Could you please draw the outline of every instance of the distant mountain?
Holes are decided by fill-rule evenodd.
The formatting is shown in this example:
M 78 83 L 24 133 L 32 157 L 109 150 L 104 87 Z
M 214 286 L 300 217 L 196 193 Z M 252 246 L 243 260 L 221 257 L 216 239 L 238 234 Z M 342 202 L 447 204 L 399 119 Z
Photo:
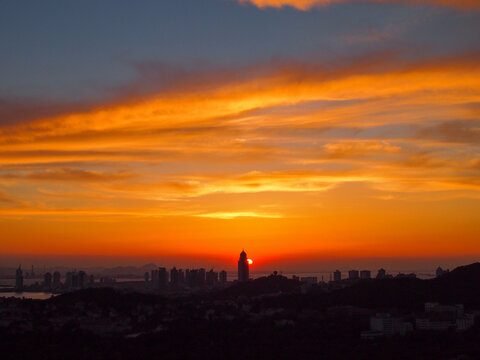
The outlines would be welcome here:
M 148 263 L 150 264 L 146 264 L 140 267 L 141 270 L 146 271 L 150 271 L 158 268 L 158 266 L 157 265 L 153 263 Z
M 130 266 L 119 266 L 111 268 L 105 268 L 100 272 L 105 275 L 116 276 L 127 276 L 131 275 L 136 276 L 143 276 L 145 273 L 157 268 L 157 265 L 150 263 L 140 267 Z

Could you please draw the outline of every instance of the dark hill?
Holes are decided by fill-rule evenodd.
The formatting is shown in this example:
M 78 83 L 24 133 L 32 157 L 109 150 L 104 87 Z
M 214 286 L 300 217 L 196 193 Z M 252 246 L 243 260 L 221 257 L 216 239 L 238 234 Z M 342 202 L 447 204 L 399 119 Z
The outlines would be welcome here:
M 436 286 L 462 287 L 472 287 L 480 285 L 480 263 L 479 262 L 468 265 L 457 267 L 452 271 L 430 281 L 439 284 Z
M 140 303 L 147 304 L 158 304 L 164 302 L 165 300 L 162 296 L 151 294 L 146 294 L 131 292 L 120 291 L 112 288 L 88 288 L 90 289 L 79 290 L 74 292 L 62 294 L 46 301 L 56 305 L 70 305 L 78 303 L 84 303 L 97 306 L 103 308 L 113 308 L 119 311 L 125 311 L 132 307 L 133 307 Z
M 303 295 L 295 293 L 297 288 L 290 289 L 291 294 L 271 301 L 277 302 L 277 306 L 319 309 L 334 306 L 351 305 L 369 309 L 396 308 L 411 311 L 422 311 L 425 302 L 438 302 L 444 304 L 463 304 L 469 309 L 480 309 L 480 263 L 460 267 L 436 279 L 424 280 L 407 278 L 361 281 L 349 287 L 331 292 L 326 292 L 318 288 L 310 293 Z M 235 287 L 232 292 L 236 295 L 249 295 L 269 292 L 262 289 L 261 283 L 249 282 Z M 272 290 L 281 286 L 273 284 L 280 279 L 270 278 L 268 288 L 272 292 Z
M 404 308 L 414 310 L 418 308 L 419 304 L 423 304 L 428 298 L 423 285 L 424 281 L 416 279 L 387 279 L 383 280 L 373 280 L 361 282 L 350 287 L 327 294 L 325 301 L 327 306 L 346 305 L 353 305 L 368 308 L 395 307 Z
M 461 303 L 471 308 L 480 308 L 480 263 L 459 267 L 449 273 L 437 278 L 429 280 L 409 279 L 392 279 L 364 281 L 350 287 L 321 296 L 325 305 L 355 305 L 369 308 L 390 307 L 397 307 L 414 310 L 422 307 L 425 302 L 439 302 L 445 304 L 452 304 Z
M 291 293 L 298 292 L 301 285 L 299 281 L 290 279 L 280 275 L 276 275 L 272 274 L 272 275 L 245 282 L 239 282 L 217 293 L 218 296 L 223 297 L 252 296 L 256 296 L 276 293 L 280 292 L 287 293 Z

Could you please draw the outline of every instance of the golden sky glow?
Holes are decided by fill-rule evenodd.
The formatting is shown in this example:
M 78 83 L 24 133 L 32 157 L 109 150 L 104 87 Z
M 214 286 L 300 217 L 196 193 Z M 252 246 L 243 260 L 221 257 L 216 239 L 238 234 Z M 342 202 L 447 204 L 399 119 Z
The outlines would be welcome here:
M 404 61 L 391 54 L 372 54 L 367 62 L 355 59 L 337 64 L 282 62 L 255 65 L 239 70 L 245 76 L 233 77 L 219 71 L 204 82 L 183 80 L 175 87 L 145 95 L 118 100 L 81 112 L 75 110 L 0 128 L 0 222 L 4 253 L 114 255 L 122 256 L 216 254 L 229 257 L 244 248 L 257 260 L 290 254 L 324 256 L 438 256 L 479 254 L 480 214 L 480 65 L 477 53 L 431 60 Z M 281 3 L 258 1 L 260 6 Z

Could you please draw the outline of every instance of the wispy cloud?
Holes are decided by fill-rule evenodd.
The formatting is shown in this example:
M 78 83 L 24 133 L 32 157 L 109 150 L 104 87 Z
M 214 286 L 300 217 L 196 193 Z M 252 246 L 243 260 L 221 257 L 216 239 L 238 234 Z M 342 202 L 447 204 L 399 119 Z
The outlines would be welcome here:
M 199 214 L 265 214 L 257 210 L 266 202 L 289 198 L 288 206 L 305 208 L 303 203 L 290 197 L 305 194 L 327 194 L 348 184 L 368 184 L 375 192 L 370 198 L 401 198 L 400 194 L 418 193 L 428 200 L 435 192 L 448 192 L 451 196 L 476 197 L 479 190 L 473 174 L 478 168 L 478 110 L 474 104 L 480 103 L 480 65 L 476 54 L 429 60 L 406 60 L 393 52 L 372 54 L 354 59 L 340 59 L 335 63 L 269 62 L 238 69 L 220 70 L 214 75 L 211 68 L 198 77 L 190 72 L 179 72 L 181 80 L 178 86 L 154 87 L 145 92 L 135 92 L 136 83 L 119 98 L 100 107 L 84 110 L 62 108 L 63 113 L 27 118 L 0 126 L 0 183 L 29 205 L 22 210 L 31 213 L 52 213 L 85 214 L 92 210 L 91 204 L 105 213 L 132 213 L 179 214 L 195 217 Z M 249 204 L 238 204 L 237 208 L 211 208 L 208 197 L 252 196 Z M 284 207 L 277 212 L 286 218 L 293 212 Z M 142 71 L 155 68 L 152 63 Z
M 266 213 L 252 212 L 217 212 L 213 213 L 199 214 L 195 216 L 202 217 L 204 217 L 220 219 L 226 219 L 224 220 L 239 218 L 237 217 L 270 218 L 279 218 L 283 217 L 279 214 Z
M 60 169 L 50 169 L 42 171 L 29 172 L 24 176 L 21 175 L 8 173 L 1 177 L 5 179 L 26 179 L 34 181 L 63 182 L 98 182 L 122 180 L 134 177 L 136 175 L 125 172 L 120 172 L 108 173 L 97 171 L 89 171 L 66 168 Z
M 355 0 L 237 0 L 241 3 L 252 3 L 260 8 L 273 7 L 280 8 L 285 6 L 289 6 L 301 10 L 308 10 L 315 7 L 321 7 L 341 3 L 349 3 L 360 2 Z M 449 6 L 470 9 L 480 9 L 480 4 L 475 0 L 360 0 L 364 2 L 381 3 L 404 4 L 423 4 Z
M 11 196 L 4 191 L 0 189 L 0 205 L 2 204 L 6 205 L 5 204 L 9 205 L 17 203 L 16 202 Z

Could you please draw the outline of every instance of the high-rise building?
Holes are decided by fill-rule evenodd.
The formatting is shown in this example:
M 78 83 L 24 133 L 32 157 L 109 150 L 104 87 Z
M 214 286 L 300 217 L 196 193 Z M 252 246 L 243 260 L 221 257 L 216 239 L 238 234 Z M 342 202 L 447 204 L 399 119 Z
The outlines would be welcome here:
M 18 291 L 22 291 L 23 289 L 23 280 L 24 280 L 23 276 L 23 272 L 21 268 L 21 266 L 20 265 L 16 271 L 16 275 L 15 290 Z
M 199 269 L 187 269 L 186 268 L 184 277 L 186 283 L 190 288 L 203 287 L 205 284 L 206 277 L 206 273 L 205 269 L 201 268 Z M 183 274 L 179 276 L 183 277 Z
M 186 269 L 185 273 L 185 277 L 186 283 L 190 288 L 192 288 L 196 286 L 196 276 L 197 270 L 190 269 Z
M 79 287 L 79 277 L 77 271 L 73 271 L 72 276 L 72 283 L 71 287 L 75 289 Z
M 157 270 L 152 270 L 151 273 L 151 279 L 152 289 L 157 290 L 159 289 L 159 271 Z
M 338 270 L 337 269 L 334 273 L 333 280 L 336 281 L 341 281 L 341 272 Z
M 206 285 L 210 287 L 212 287 L 216 285 L 218 281 L 218 273 L 213 271 L 213 269 L 209 270 L 211 271 L 206 272 Z
M 198 286 L 203 287 L 205 284 L 206 274 L 206 270 L 204 268 L 200 268 L 198 271 L 197 276 L 197 282 Z
M 185 272 L 181 269 L 176 270 L 178 271 L 178 281 L 179 285 L 183 287 L 185 284 Z
M 44 286 L 47 288 L 51 288 L 52 286 L 52 274 L 49 272 L 48 272 L 44 274 Z
M 84 271 L 80 271 L 78 272 L 74 270 L 74 271 L 66 273 L 65 287 L 68 289 L 75 289 L 82 288 L 82 289 L 86 287 L 87 279 L 87 275 Z
M 175 288 L 179 287 L 180 283 L 179 278 L 179 271 L 175 268 L 177 267 L 173 267 L 170 272 L 170 285 Z
M 249 279 L 249 265 L 247 257 L 247 255 L 244 250 L 240 253 L 240 257 L 238 261 L 238 280 L 242 282 L 244 281 L 248 281 Z
M 359 271 L 357 270 L 351 270 L 348 272 L 349 276 L 349 280 L 358 280 L 359 278 Z
M 78 283 L 77 287 L 81 289 L 82 289 L 86 288 L 87 282 L 87 274 L 83 271 L 79 271 L 78 274 Z
M 219 274 L 219 282 L 224 285 L 225 284 L 227 283 L 227 272 L 224 270 L 222 270 Z
M 379 269 L 377 274 L 376 279 L 385 279 L 386 277 L 386 270 L 382 268 L 380 269 Z
M 158 269 L 159 275 L 159 289 L 164 289 L 167 287 L 169 280 L 169 274 L 166 268 L 162 267 Z
M 362 270 L 360 273 L 360 279 L 364 280 L 371 279 L 371 272 L 368 270 Z
M 60 272 L 56 271 L 55 271 L 53 275 L 53 284 L 54 288 L 59 288 L 61 285 L 61 276 Z
M 65 287 L 67 288 L 71 288 L 73 283 L 73 272 L 67 272 L 65 278 Z

